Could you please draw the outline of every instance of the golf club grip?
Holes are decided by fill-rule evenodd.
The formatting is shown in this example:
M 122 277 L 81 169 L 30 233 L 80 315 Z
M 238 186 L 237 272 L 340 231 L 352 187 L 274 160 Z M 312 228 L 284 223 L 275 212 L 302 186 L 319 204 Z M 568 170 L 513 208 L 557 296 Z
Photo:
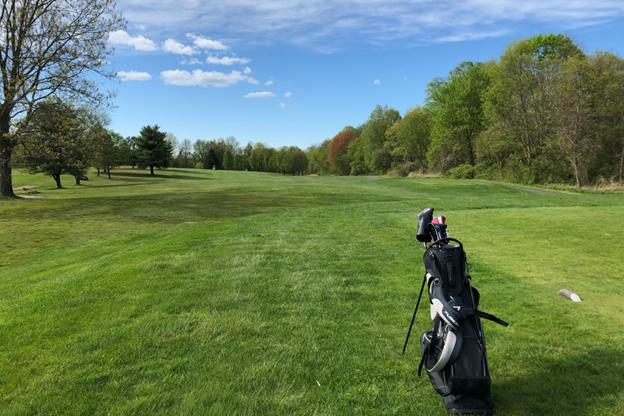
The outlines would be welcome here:
M 458 240 L 454 238 L 446 237 L 441 239 L 440 239 L 431 243 L 427 248 L 428 249 L 432 247 L 434 245 L 444 241 L 451 242 L 449 241 L 455 242 L 459 244 L 460 248 L 463 248 L 463 244 Z

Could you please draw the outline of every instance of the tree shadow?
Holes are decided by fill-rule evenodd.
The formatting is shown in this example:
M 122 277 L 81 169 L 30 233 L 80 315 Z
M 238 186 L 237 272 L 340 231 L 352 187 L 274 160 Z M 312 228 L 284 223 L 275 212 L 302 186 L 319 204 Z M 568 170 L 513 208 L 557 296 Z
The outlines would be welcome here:
M 197 180 L 212 180 L 208 176 L 200 174 L 197 176 L 193 176 L 186 174 L 177 174 L 173 175 L 169 174 L 156 172 L 153 177 L 148 171 L 145 172 L 125 172 L 113 173 L 113 177 L 124 178 L 129 178 L 160 179 Z M 174 169 L 173 172 L 177 172 Z
M 498 381 L 494 378 L 492 385 L 492 397 L 495 404 L 497 414 L 528 415 L 554 414 L 569 415 L 591 414 L 591 409 L 603 409 L 606 413 L 618 406 L 623 406 L 617 400 L 624 386 L 624 356 L 622 352 L 606 347 L 570 356 L 545 359 L 537 359 L 532 363 L 527 363 L 526 375 L 513 377 Z

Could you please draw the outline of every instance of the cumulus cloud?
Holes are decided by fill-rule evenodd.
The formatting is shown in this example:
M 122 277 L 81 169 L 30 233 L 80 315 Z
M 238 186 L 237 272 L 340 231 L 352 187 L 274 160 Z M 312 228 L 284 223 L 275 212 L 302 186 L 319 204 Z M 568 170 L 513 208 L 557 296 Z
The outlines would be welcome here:
M 269 86 L 274 84 L 274 81 L 270 80 L 264 83 L 265 86 Z
M 251 77 L 247 77 L 247 82 L 255 85 L 259 85 L 260 83 L 259 81 Z
M 221 65 L 225 65 L 229 66 L 235 64 L 241 64 L 243 65 L 249 63 L 251 60 L 247 58 L 239 58 L 235 56 L 233 57 L 224 56 L 220 58 L 216 56 L 211 55 L 206 58 L 207 63 L 212 64 Z
M 215 50 L 224 51 L 230 49 L 219 41 L 212 40 L 192 33 L 188 33 L 187 36 L 189 39 L 193 40 L 193 43 L 198 47 L 207 50 Z
M 288 92 L 284 94 L 284 97 L 287 98 L 291 98 L 293 94 L 291 93 L 293 92 Z
M 135 50 L 148 51 L 153 51 L 158 49 L 156 43 L 151 40 L 141 36 L 132 37 L 126 32 L 122 30 L 118 30 L 120 31 L 110 32 L 108 40 L 109 42 L 118 45 L 122 45 L 131 46 L 135 48 Z
M 163 48 L 165 51 L 170 52 L 175 54 L 186 55 L 193 55 L 201 53 L 194 48 L 190 46 L 186 46 L 172 39 L 167 39 L 164 43 Z
M 266 91 L 262 92 L 258 92 L 250 93 L 244 96 L 244 98 L 272 98 L 277 96 L 274 93 Z
M 279 106 L 281 108 L 285 108 L 286 106 L 286 104 L 284 103 L 280 103 Z
M 249 67 L 245 67 L 243 72 L 245 73 L 243 74 L 250 74 L 252 71 Z
M 379 79 L 375 79 L 373 82 L 373 85 L 377 85 L 382 83 L 381 82 Z
M 146 72 L 130 71 L 128 72 L 124 71 L 120 71 L 118 72 L 117 73 L 117 77 L 121 79 L 123 81 L 147 81 L 151 79 L 151 75 L 150 74 Z
M 219 88 L 226 87 L 242 82 L 247 82 L 256 81 L 237 71 L 233 71 L 228 74 L 215 71 L 203 71 L 198 69 L 191 72 L 183 70 L 170 70 L 161 72 L 161 77 L 166 85 L 187 86 L 202 86 L 204 87 L 211 86 Z

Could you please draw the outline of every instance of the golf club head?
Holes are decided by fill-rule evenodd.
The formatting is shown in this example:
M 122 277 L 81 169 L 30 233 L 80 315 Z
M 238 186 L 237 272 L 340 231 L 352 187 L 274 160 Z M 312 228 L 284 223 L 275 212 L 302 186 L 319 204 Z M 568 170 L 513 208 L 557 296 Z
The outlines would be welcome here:
M 429 224 L 431 224 L 433 217 L 434 208 L 430 207 L 423 210 L 423 211 L 418 214 L 418 226 L 417 237 L 418 241 L 425 243 L 432 241 L 432 236 L 429 231 Z

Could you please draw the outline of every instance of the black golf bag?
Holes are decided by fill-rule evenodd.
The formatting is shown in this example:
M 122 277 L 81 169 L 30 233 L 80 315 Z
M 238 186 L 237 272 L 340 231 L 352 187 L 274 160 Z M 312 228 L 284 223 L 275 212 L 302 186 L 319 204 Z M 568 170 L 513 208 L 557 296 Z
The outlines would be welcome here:
M 425 277 L 414 315 L 415 317 L 425 283 L 427 283 L 430 302 L 430 312 L 433 325 L 432 329 L 425 331 L 420 338 L 422 358 L 418 370 L 419 377 L 424 367 L 435 390 L 444 397 L 445 405 L 449 412 L 455 414 L 492 414 L 493 407 L 490 397 L 490 387 L 491 381 L 488 369 L 485 340 L 481 318 L 488 319 L 505 326 L 507 323 L 489 314 L 478 311 L 480 293 L 471 284 L 471 278 L 467 272 L 466 256 L 462 243 L 455 239 L 449 238 L 446 232 L 446 225 L 431 224 L 432 208 L 429 212 L 423 211 L 425 219 L 419 215 L 419 233 L 418 238 L 421 242 L 426 238 L 433 240 L 429 245 L 425 244 L 424 262 L 426 270 Z M 426 226 L 429 231 L 427 238 L 422 232 L 421 225 Z M 413 317 L 410 332 L 414 321 Z M 409 339 L 409 333 L 405 345 Z

